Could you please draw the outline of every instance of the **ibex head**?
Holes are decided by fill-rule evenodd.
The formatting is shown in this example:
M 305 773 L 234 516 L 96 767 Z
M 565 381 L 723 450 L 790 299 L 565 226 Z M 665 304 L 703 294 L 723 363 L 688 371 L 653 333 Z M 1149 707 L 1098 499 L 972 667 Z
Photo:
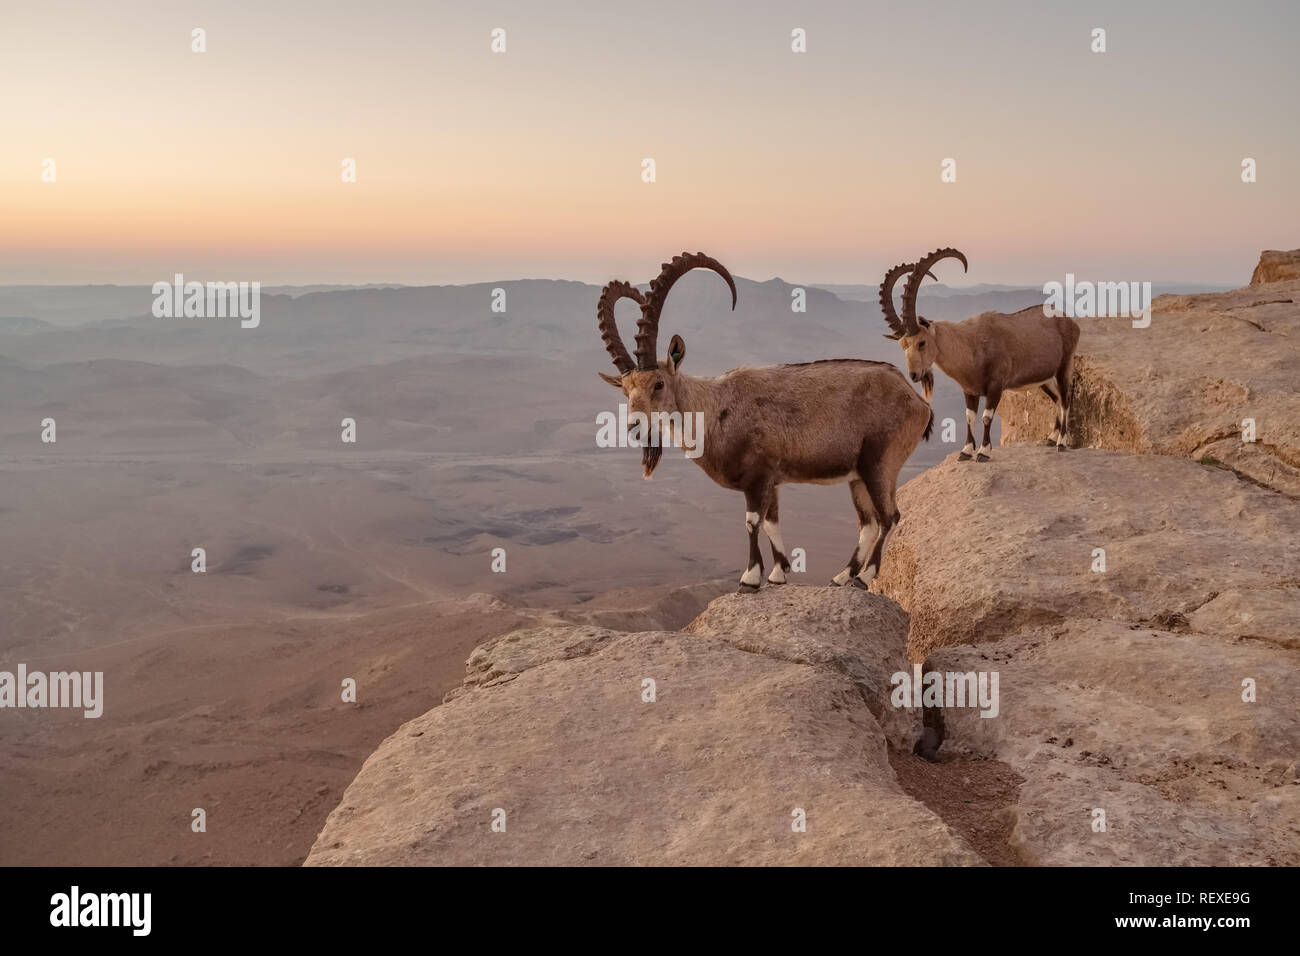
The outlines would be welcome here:
M 686 351 L 685 343 L 680 335 L 673 334 L 664 360 L 656 357 L 659 320 L 669 290 L 682 275 L 696 268 L 708 268 L 722 276 L 731 290 L 733 310 L 737 299 L 736 286 L 728 270 L 716 260 L 702 253 L 683 253 L 662 266 L 660 275 L 651 282 L 648 295 L 644 295 L 627 282 L 615 281 L 608 284 L 601 293 L 597 308 L 598 327 L 620 377 L 598 373 L 603 380 L 622 390 L 628 401 L 629 412 L 654 413 L 688 412 L 679 405 L 678 376 Z M 631 298 L 640 305 L 642 314 L 637 326 L 635 360 L 627 352 L 615 323 L 614 305 L 621 298 Z M 643 470 L 646 477 L 650 476 L 658 462 L 663 444 L 643 447 Z
M 929 268 L 946 257 L 957 258 L 967 269 L 967 260 L 961 252 L 952 248 L 942 248 L 933 252 L 914 265 L 909 263 L 896 266 L 888 272 L 880 287 L 880 303 L 886 322 L 893 331 L 884 337 L 898 341 L 905 354 L 909 373 L 913 382 L 920 382 L 927 402 L 932 398 L 934 381 L 932 369 L 936 354 L 930 322 L 923 317 L 916 317 L 916 300 L 923 277 L 935 278 Z M 909 275 L 903 294 L 903 311 L 901 319 L 893 307 L 893 287 L 904 274 Z

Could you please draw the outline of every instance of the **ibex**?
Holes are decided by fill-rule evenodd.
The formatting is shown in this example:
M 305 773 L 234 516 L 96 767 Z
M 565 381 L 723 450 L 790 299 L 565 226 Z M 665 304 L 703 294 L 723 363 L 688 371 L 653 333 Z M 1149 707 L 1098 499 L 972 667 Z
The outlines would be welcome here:
M 967 268 L 966 257 L 956 249 L 944 248 L 927 255 L 920 263 L 899 265 L 890 270 L 880 288 L 880 303 L 886 322 L 894 332 L 884 337 L 897 340 L 904 351 L 911 380 L 921 382 L 927 403 L 934 392 L 931 366 L 935 364 L 962 388 L 966 401 L 967 440 L 958 460 L 988 461 L 991 453 L 990 433 L 993 418 L 1004 391 L 1040 387 L 1057 404 L 1055 427 L 1045 443 L 1066 451 L 1073 356 L 1081 329 L 1070 317 L 1036 314 L 1026 317 L 989 312 L 955 323 L 929 320 L 916 316 L 916 296 L 929 268 L 945 258 L 957 258 Z M 981 395 L 985 398 L 982 446 L 975 455 L 974 430 Z M 893 308 L 893 287 L 902 274 L 909 274 L 903 295 L 901 319 Z
M 672 336 L 665 359 L 657 359 L 656 344 L 661 312 L 670 288 L 686 272 L 700 267 L 716 271 L 730 286 L 733 310 L 738 296 L 732 276 L 718 261 L 701 253 L 684 253 L 665 264 L 645 295 L 627 282 L 613 281 L 602 290 L 597 307 L 598 328 L 620 376 L 599 375 L 626 395 L 630 416 L 638 411 L 659 427 L 642 450 L 643 476 L 650 479 L 675 425 L 686 415 L 700 415 L 693 460 L 719 485 L 745 493 L 749 556 L 738 590 L 751 593 L 761 587 L 763 567 L 758 535 L 761 526 L 769 541 L 774 563 L 767 582 L 782 585 L 791 568 L 778 524 L 778 488 L 782 483 L 848 484 L 858 517 L 858 542 L 849 563 L 831 582 L 865 589 L 878 571 L 889 533 L 900 519 L 895 496 L 899 470 L 922 439 L 930 436 L 934 414 L 895 367 L 887 363 L 848 359 L 754 368 L 740 367 L 713 378 L 687 376 L 681 370 L 686 348 L 681 335 Z M 634 360 L 624 346 L 615 323 L 614 306 L 620 298 L 631 298 L 641 306 Z

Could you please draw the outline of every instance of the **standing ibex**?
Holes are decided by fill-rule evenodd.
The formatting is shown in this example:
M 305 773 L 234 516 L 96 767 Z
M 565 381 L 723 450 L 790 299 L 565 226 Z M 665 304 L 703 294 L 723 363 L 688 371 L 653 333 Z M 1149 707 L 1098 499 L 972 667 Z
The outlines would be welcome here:
M 891 268 L 880 288 L 880 305 L 892 333 L 884 337 L 897 340 L 903 349 L 912 381 L 921 381 L 927 403 L 934 392 L 931 365 L 936 365 L 962 387 L 966 402 L 967 440 L 958 460 L 970 460 L 974 452 L 974 429 L 981 395 L 985 398 L 982 445 L 975 460 L 989 460 L 991 423 L 1004 391 L 1040 387 L 1057 405 L 1055 427 L 1045 443 L 1066 450 L 1073 355 L 1080 335 L 1079 327 L 1070 317 L 1035 314 L 1025 318 L 989 312 L 955 323 L 916 317 L 916 300 L 920 285 L 931 266 L 945 258 L 956 258 L 968 266 L 963 253 L 948 247 L 931 253 L 914 266 L 906 264 Z M 906 272 L 908 279 L 904 289 L 902 318 L 895 312 L 892 299 L 894 283 Z
M 660 314 L 670 288 L 687 271 L 704 266 L 723 276 L 731 290 L 734 310 L 737 294 L 733 278 L 718 261 L 701 253 L 683 254 L 666 263 L 645 296 L 627 282 L 615 281 L 604 287 L 597 306 L 598 329 L 621 377 L 599 375 L 624 393 L 631 413 L 640 412 L 659 427 L 642 451 L 643 475 L 650 479 L 677 416 L 697 414 L 704 428 L 697 430 L 694 460 L 718 485 L 745 493 L 749 556 L 739 590 L 752 592 L 761 586 L 763 565 L 758 536 L 760 525 L 769 539 L 774 564 L 768 583 L 783 584 L 790 566 L 778 525 L 778 486 L 784 483 L 848 484 L 858 517 L 858 543 L 848 564 L 831 583 L 866 588 L 879 568 L 888 535 L 900 518 L 895 499 L 898 471 L 921 440 L 930 436 L 933 413 L 892 364 L 847 358 L 759 368 L 741 367 L 712 378 L 694 377 L 680 372 L 686 346 L 680 335 L 673 335 L 665 359 L 656 359 L 656 343 Z M 635 361 L 627 352 L 615 324 L 614 305 L 621 298 L 631 298 L 642 307 L 636 335 Z

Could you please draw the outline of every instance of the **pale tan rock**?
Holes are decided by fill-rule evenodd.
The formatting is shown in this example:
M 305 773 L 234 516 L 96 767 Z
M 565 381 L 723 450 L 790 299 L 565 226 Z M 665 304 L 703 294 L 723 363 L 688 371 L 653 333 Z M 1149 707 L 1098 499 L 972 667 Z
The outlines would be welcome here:
M 1289 601 L 1300 584 L 1300 509 L 1293 500 L 1240 480 L 1227 471 L 1188 460 L 1119 452 L 1012 446 L 997 449 L 990 463 L 957 462 L 954 456 L 902 486 L 898 499 L 902 517 L 873 588 L 898 600 L 911 616 L 910 652 L 918 661 L 940 646 L 996 640 L 1030 626 L 1045 626 L 1076 617 L 1152 622 L 1190 614 L 1225 591 L 1269 592 L 1262 602 Z M 1093 572 L 1095 548 L 1105 550 L 1106 572 Z
M 1270 590 L 1225 590 L 1198 608 L 1188 619 L 1193 629 L 1206 633 L 1249 638 L 1275 644 L 1294 650 L 1300 650 L 1300 579 L 1291 579 Z
M 1017 804 L 1012 844 L 1026 862 L 1056 865 L 1300 865 L 1300 787 L 1294 783 L 1294 766 L 1300 750 L 1300 710 L 1295 689 L 1300 683 L 1300 658 L 1268 644 L 1188 631 L 1173 632 L 1110 621 L 1074 619 L 982 647 L 944 648 L 930 657 L 929 669 L 960 672 L 988 670 L 999 671 L 999 713 L 984 719 L 972 708 L 945 709 L 946 750 L 974 753 L 1006 762 L 1026 779 Z M 1256 702 L 1243 702 L 1243 681 L 1254 679 Z M 1093 831 L 1093 809 L 1105 811 L 1106 831 Z
M 552 660 L 564 660 L 592 653 L 620 636 L 621 632 L 592 626 L 552 625 L 517 630 L 488 641 L 475 648 L 466 662 L 467 675 L 461 686 L 444 695 L 444 702 L 454 699 L 477 687 L 492 686 L 509 681 L 527 669 Z
M 854 590 L 789 586 L 718 598 L 682 632 L 628 632 L 591 625 L 551 624 L 513 632 L 473 651 L 465 684 L 442 705 L 403 726 L 371 756 L 325 824 L 308 864 L 979 864 L 982 858 L 936 815 L 900 790 L 888 754 L 915 739 L 917 713 L 886 704 L 891 674 L 923 659 L 931 670 L 999 673 L 997 715 L 981 718 L 979 708 L 944 708 L 941 758 L 1000 760 L 1022 781 L 993 812 L 1014 820 L 1009 849 L 1022 862 L 1053 865 L 1300 865 L 1300 716 L 1295 631 L 1300 595 L 1300 506 L 1292 499 L 1184 457 L 1006 446 L 985 464 L 948 461 L 906 484 L 899 495 L 903 517 L 875 586 L 902 604 Z M 789 829 L 796 807 L 807 813 L 807 833 Z M 641 700 L 645 679 L 655 681 L 656 702 Z M 491 830 L 497 808 L 506 814 L 506 833 Z M 1097 809 L 1105 811 L 1106 831 L 1093 829 Z M 1092 570 L 1104 548 L 1105 572 Z M 1242 700 L 1247 679 L 1257 699 Z
M 1081 319 L 1069 437 L 1075 447 L 1106 448 L 1172 456 L 1213 459 L 1251 479 L 1292 496 L 1300 496 L 1300 390 L 1296 384 L 1300 362 L 1300 277 L 1208 295 L 1165 295 L 1155 299 L 1150 328 L 1137 329 L 1128 318 Z M 1040 390 L 1007 392 L 999 405 L 1003 444 L 1031 444 L 1043 440 L 1051 430 L 1056 408 Z M 1244 441 L 1244 419 L 1255 422 L 1255 442 Z
M 1251 277 L 1251 286 L 1283 281 L 1300 279 L 1300 250 L 1281 251 L 1267 250 L 1261 253 L 1260 259 Z
M 899 498 L 903 518 L 876 584 L 911 611 L 911 654 L 932 672 L 998 673 L 998 715 L 984 718 L 976 707 L 944 708 L 942 753 L 974 755 L 1004 761 L 1024 779 L 1014 810 L 1013 849 L 1025 862 L 1058 865 L 1297 865 L 1300 861 L 1300 787 L 1293 783 L 1300 742 L 1300 659 L 1294 654 L 1300 615 L 1300 504 L 1193 460 L 1115 452 L 1010 446 L 999 449 L 989 464 L 947 462 L 904 485 Z M 1106 832 L 1093 830 L 1093 810 L 1105 810 Z M 1093 572 L 1096 548 L 1105 549 L 1106 572 Z M 1254 681 L 1255 702 L 1242 700 L 1246 679 Z
M 893 601 L 863 601 L 855 588 L 768 587 L 756 594 L 733 594 L 714 600 L 702 614 L 685 628 L 686 632 L 717 638 L 747 651 L 797 663 L 827 666 L 851 678 L 894 747 L 909 751 L 921 734 L 921 711 L 888 707 L 891 675 L 910 669 L 905 642 L 890 640 L 888 635 L 908 633 L 908 615 Z
M 790 628 L 787 645 L 771 632 L 750 651 L 706 633 L 620 633 L 589 627 L 532 629 L 475 651 L 474 673 L 497 676 L 399 728 L 369 759 L 325 824 L 306 864 L 980 864 L 982 859 L 926 807 L 901 792 L 889 763 L 885 736 L 862 693 L 867 664 L 856 680 L 839 664 L 838 651 L 852 644 L 841 628 L 871 621 L 882 626 L 859 640 L 891 646 L 869 656 L 876 663 L 902 657 L 907 620 L 886 599 L 860 592 L 788 587 L 771 595 L 745 596 L 779 628 Z M 699 630 L 742 612 L 726 597 Z M 808 610 L 823 599 L 834 612 L 822 626 Z M 505 811 L 506 832 L 492 832 L 493 812 Z M 642 701 L 644 680 L 655 680 L 656 701 Z M 806 813 L 806 832 L 793 832 L 794 811 Z

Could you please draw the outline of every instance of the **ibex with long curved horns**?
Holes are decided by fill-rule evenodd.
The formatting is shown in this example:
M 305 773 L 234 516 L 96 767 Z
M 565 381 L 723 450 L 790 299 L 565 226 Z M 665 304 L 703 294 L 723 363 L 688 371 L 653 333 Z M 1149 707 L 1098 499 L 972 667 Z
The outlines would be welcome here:
M 958 460 L 989 461 L 992 420 L 1004 391 L 1040 387 L 1057 405 L 1055 427 L 1045 443 L 1066 450 L 1073 356 L 1081 331 L 1071 317 L 1036 314 L 1025 318 L 990 311 L 957 323 L 932 321 L 916 316 L 916 299 L 921 283 L 931 267 L 944 258 L 956 258 L 967 268 L 966 257 L 956 249 L 942 247 L 915 264 L 902 264 L 890 270 L 880 288 L 880 303 L 886 322 L 893 331 L 884 337 L 897 340 L 904 351 L 911 380 L 921 382 L 927 403 L 932 398 L 934 364 L 960 385 L 966 400 L 967 440 Z M 974 431 L 981 396 L 985 398 L 982 447 L 975 454 Z M 899 277 L 908 275 L 904 289 L 901 318 L 893 308 L 893 288 Z
M 760 526 L 768 538 L 774 562 L 768 583 L 783 584 L 790 567 L 778 523 L 778 487 L 784 483 L 848 484 L 858 516 L 858 543 L 848 564 L 831 583 L 866 588 L 879 569 L 888 536 L 900 518 L 895 499 L 898 471 L 921 440 L 930 436 L 933 414 L 894 365 L 851 358 L 757 368 L 741 367 L 712 378 L 694 377 L 681 372 L 686 347 L 681 335 L 673 335 L 664 359 L 657 359 L 656 344 L 661 311 L 671 286 L 685 273 L 699 267 L 715 270 L 730 286 L 734 310 L 737 294 L 731 274 L 716 260 L 701 253 L 683 254 L 666 263 L 645 296 L 627 282 L 613 281 L 603 289 L 597 307 L 598 329 L 621 377 L 599 373 L 602 379 L 623 391 L 631 414 L 638 411 L 670 433 L 675 416 L 698 415 L 703 427 L 697 431 L 694 461 L 719 485 L 745 493 L 749 556 L 739 589 L 752 592 L 761 586 L 763 565 L 758 536 Z M 636 335 L 635 361 L 626 351 L 615 323 L 614 305 L 621 298 L 631 298 L 642 307 Z M 656 433 L 642 454 L 644 477 L 650 478 L 659 461 L 664 437 Z

